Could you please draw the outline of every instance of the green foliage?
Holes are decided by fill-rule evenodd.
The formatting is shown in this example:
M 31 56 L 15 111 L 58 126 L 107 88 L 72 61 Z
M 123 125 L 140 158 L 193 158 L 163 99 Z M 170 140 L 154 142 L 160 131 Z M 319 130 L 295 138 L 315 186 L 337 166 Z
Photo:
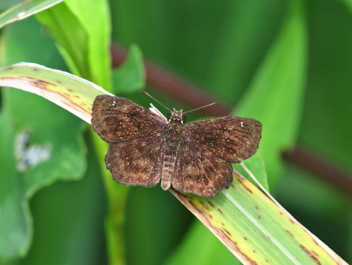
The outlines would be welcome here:
M 304 13 L 300 1 L 292 2 L 280 33 L 265 58 L 248 89 L 238 105 L 235 113 L 239 116 L 251 117 L 261 121 L 264 125 L 260 147 L 267 172 L 270 177 L 270 187 L 277 183 L 279 175 L 282 171 L 282 164 L 280 155 L 280 151 L 293 148 L 298 132 L 298 128 L 300 121 L 304 88 L 306 76 L 307 52 L 307 37 L 305 21 L 302 16 Z
M 130 93 L 138 91 L 143 89 L 145 85 L 145 70 L 144 72 L 142 53 L 137 45 L 131 45 L 130 52 L 128 56 L 122 66 L 113 71 L 113 76 L 114 90 L 117 93 Z
M 24 2 L 9 0 L 3 0 L 0 5 L 0 9 L 7 10 L 0 14 L 0 28 L 7 24 L 11 23 L 15 21 L 23 19 L 43 10 L 64 0 L 42 0 L 22 1 Z M 18 2 L 15 6 L 14 4 Z
M 109 50 L 110 30 L 113 40 L 128 47 L 135 43 L 146 56 L 200 85 L 208 92 L 233 106 L 237 104 L 236 114 L 259 119 L 264 125 L 261 152 L 268 174 L 270 189 L 295 217 L 346 260 L 352 261 L 352 236 L 350 199 L 338 190 L 293 165 L 283 164 L 280 159 L 281 151 L 298 143 L 311 148 L 351 173 L 351 118 L 352 84 L 352 29 L 351 1 L 316 0 L 308 1 L 232 1 L 228 0 L 212 1 L 110 0 L 110 12 L 107 1 L 67 1 L 35 15 L 42 25 L 31 18 L 5 26 L 1 31 L 0 60 L 2 66 L 24 61 L 35 62 L 53 68 L 67 70 L 62 57 L 72 72 L 96 83 L 112 92 Z M 234 265 L 235 259 L 221 243 L 196 220 L 192 224 L 192 217 L 176 200 L 159 188 L 149 189 L 136 188 L 120 190 L 121 198 L 112 198 L 112 186 L 119 186 L 110 180 L 105 182 L 109 202 L 106 202 L 99 168 L 105 147 L 91 144 L 92 139 L 87 133 L 83 142 L 84 123 L 69 113 L 39 97 L 11 89 L 3 89 L 1 94 L 0 131 L 0 257 L 13 259 L 17 264 L 104 264 L 108 255 L 111 263 L 144 264 L 180 263 L 213 264 L 213 260 Z M 139 48 L 132 46 L 129 58 L 123 66 L 113 74 L 113 90 L 129 97 L 136 97 L 133 92 L 143 87 L 145 81 Z M 17 171 L 14 151 L 15 137 L 24 130 L 30 131 L 29 146 L 51 146 L 50 159 L 22 172 Z M 124 232 L 113 238 L 116 231 L 106 226 L 107 245 L 114 245 L 110 250 L 102 243 L 105 208 L 115 207 L 114 215 L 107 218 L 118 218 Z M 265 183 L 264 165 L 256 157 L 246 162 L 261 168 L 257 173 Z M 164 103 L 170 99 L 154 93 Z M 114 248 L 118 254 L 114 257 Z
M 86 168 L 85 149 L 82 137 L 84 122 L 44 99 L 21 91 L 10 89 L 2 92 L 2 102 L 1 117 L 2 121 L 1 132 L 4 137 L 1 137 L 2 146 L 1 151 L 1 172 L 2 180 L 1 191 L 2 202 L 8 202 L 7 213 L 1 214 L 1 220 L 3 232 L 1 238 L 1 256 L 7 258 L 25 254 L 29 247 L 33 235 L 32 228 L 33 221 L 29 212 L 28 201 L 38 189 L 49 185 L 58 180 L 76 180 L 81 179 Z M 53 43 L 39 33 L 39 30 L 35 31 L 37 38 L 35 42 L 32 35 L 27 43 L 20 40 L 20 36 L 28 33 L 29 28 L 38 28 L 39 24 L 29 18 L 22 26 L 14 24 L 11 32 L 4 33 L 3 47 L 14 47 L 6 53 L 7 65 L 17 60 L 35 60 L 35 56 L 40 58 L 41 51 L 47 49 L 43 54 L 57 53 L 54 49 Z M 24 131 L 29 131 L 28 145 L 51 145 L 50 159 L 22 172 L 16 171 L 15 148 L 15 136 Z M 41 58 L 40 62 L 46 64 L 51 56 Z M 53 66 L 59 67 L 58 63 L 54 61 Z M 11 243 L 7 240 L 13 238 Z M 40 45 L 35 44 L 38 40 Z
M 106 1 L 101 1 L 99 4 L 94 1 L 86 2 L 88 1 L 70 0 L 57 5 L 36 15 L 39 21 L 48 27 L 68 65 L 74 74 L 85 78 L 103 87 L 110 92 L 111 88 L 111 76 L 109 50 L 109 35 L 110 31 L 109 20 L 109 14 Z

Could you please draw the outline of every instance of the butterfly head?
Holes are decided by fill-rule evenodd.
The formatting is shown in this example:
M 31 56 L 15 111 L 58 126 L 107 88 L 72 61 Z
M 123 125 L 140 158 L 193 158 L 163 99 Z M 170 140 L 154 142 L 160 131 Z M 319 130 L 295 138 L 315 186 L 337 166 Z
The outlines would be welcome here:
M 183 114 L 183 110 L 182 109 L 178 111 L 174 108 L 171 113 L 168 113 L 167 118 L 168 122 L 171 123 L 178 123 L 183 124 L 185 122 L 186 118 L 187 117 Z

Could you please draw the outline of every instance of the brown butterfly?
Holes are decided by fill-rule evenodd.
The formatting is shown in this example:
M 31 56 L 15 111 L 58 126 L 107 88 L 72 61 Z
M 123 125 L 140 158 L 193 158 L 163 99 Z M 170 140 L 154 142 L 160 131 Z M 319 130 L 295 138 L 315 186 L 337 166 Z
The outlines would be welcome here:
M 167 119 L 125 98 L 107 95 L 98 95 L 94 101 L 92 117 L 92 125 L 94 130 L 102 139 L 111 144 L 105 159 L 107 169 L 111 171 L 114 179 L 121 184 L 149 187 L 155 186 L 161 179 L 161 186 L 165 191 L 171 187 L 181 192 L 190 193 L 203 197 L 212 197 L 217 195 L 221 190 L 229 187 L 233 179 L 232 174 L 233 169 L 231 163 L 236 163 L 251 156 L 256 152 L 261 136 L 262 124 L 254 119 L 229 116 L 192 122 L 184 126 L 185 118 L 182 110 L 178 111 L 174 109 L 169 114 Z

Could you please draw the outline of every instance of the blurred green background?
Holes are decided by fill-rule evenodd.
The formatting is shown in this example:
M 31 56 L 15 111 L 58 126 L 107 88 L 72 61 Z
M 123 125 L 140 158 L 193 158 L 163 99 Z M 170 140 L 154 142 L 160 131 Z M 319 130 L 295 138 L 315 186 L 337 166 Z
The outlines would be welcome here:
M 188 0 L 171 1 L 161 0 L 110 0 L 112 42 L 127 48 L 132 44 L 137 44 L 146 58 L 197 85 L 223 103 L 235 107 L 250 84 L 281 30 L 290 5 L 290 1 Z M 33 242 L 26 257 L 2 262 L 12 264 L 106 264 L 107 258 L 104 231 L 104 218 L 107 206 L 103 183 L 91 137 L 82 121 L 42 98 L 24 92 L 12 90 L 2 90 L 1 99 L 6 98 L 6 102 L 1 102 L 2 120 L 9 119 L 17 126 L 1 130 L 0 137 L 13 140 L 16 130 L 26 129 L 28 121 L 23 119 L 23 112 L 39 104 L 50 109 L 58 124 L 70 124 L 69 129 L 60 131 L 60 135 L 68 134 L 77 141 L 57 155 L 57 159 L 52 164 L 52 177 L 44 189 L 32 188 L 28 193 L 31 198 L 29 207 L 33 220 Z M 348 0 L 304 0 L 299 16 L 304 20 L 307 34 L 307 52 L 306 79 L 297 144 L 324 158 L 351 175 L 352 167 L 352 2 Z M 285 166 L 278 176 L 268 176 L 271 192 L 283 206 L 305 226 L 348 262 L 352 263 L 352 210 L 351 195 L 292 163 L 285 161 Z M 181 244 L 193 222 L 198 222 L 177 200 L 159 188 L 149 189 L 135 187 L 130 190 L 126 203 L 125 236 L 126 264 L 163 264 Z M 29 18 L 3 27 L 0 32 L 0 64 L 6 65 L 23 61 L 37 63 L 57 69 L 68 70 L 48 30 L 34 18 Z M 13 172 L 14 160 L 6 155 L 14 148 L 9 143 L 2 140 L 0 147 L 1 174 L 11 179 L 14 183 L 23 176 Z M 162 93 L 148 86 L 149 92 L 168 107 L 190 109 L 181 102 L 177 102 L 166 93 Z M 146 107 L 150 99 L 126 91 L 123 95 Z M 235 260 L 219 242 L 219 253 L 223 253 L 223 264 L 234 264 Z M 8 9 L 11 1 L 0 3 L 0 12 Z M 65 167 L 67 153 L 72 155 L 72 165 Z M 37 138 L 33 128 L 33 142 L 45 142 L 45 138 Z M 33 127 L 40 131 L 49 126 L 40 123 Z M 56 134 L 58 129 L 53 128 L 47 135 Z M 66 176 L 76 181 L 64 181 Z M 209 260 L 197 264 L 211 264 Z M 40 116 L 43 107 L 37 111 Z

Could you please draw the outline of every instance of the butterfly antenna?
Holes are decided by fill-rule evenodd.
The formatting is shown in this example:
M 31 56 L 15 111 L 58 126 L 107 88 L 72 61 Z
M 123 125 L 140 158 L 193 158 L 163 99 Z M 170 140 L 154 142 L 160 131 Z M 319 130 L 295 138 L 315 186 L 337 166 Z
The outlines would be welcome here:
M 145 94 L 154 100 L 162 106 L 171 112 L 171 110 L 157 100 L 148 93 L 145 91 L 139 91 L 140 93 L 144 93 Z
M 207 105 L 194 109 L 184 112 L 182 113 L 184 114 L 194 111 L 208 107 L 213 105 L 220 104 L 218 102 L 215 102 L 211 103 Z

